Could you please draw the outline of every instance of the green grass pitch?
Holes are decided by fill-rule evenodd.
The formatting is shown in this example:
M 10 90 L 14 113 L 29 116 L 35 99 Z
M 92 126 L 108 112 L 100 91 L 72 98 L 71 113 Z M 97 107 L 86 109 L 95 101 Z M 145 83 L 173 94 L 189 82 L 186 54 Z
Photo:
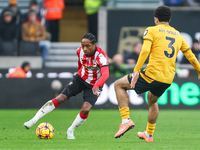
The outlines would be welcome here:
M 74 133 L 76 138 L 75 140 L 68 140 L 66 137 L 66 133 L 67 129 L 71 124 L 80 110 L 71 110 L 57 109 L 40 119 L 32 128 L 28 130 L 23 127 L 23 123 L 31 118 L 38 110 L 0 110 L 0 150 L 7 149 L 52 149 L 82 149 L 86 150 L 103 149 L 112 150 L 121 149 L 123 150 L 136 149 L 199 149 L 200 147 L 199 140 L 200 142 L 200 118 L 199 120 L 200 110 L 160 110 L 159 116 L 154 134 L 154 143 L 148 143 L 142 140 L 137 137 L 137 132 L 142 131 L 146 128 L 147 120 L 148 110 L 131 110 L 130 115 L 135 124 L 135 128 L 129 131 L 121 138 L 115 139 L 114 136 L 118 129 L 121 122 L 120 114 L 118 110 L 91 110 L 89 117 L 83 125 L 76 129 Z M 52 124 L 55 130 L 55 133 L 53 138 L 49 140 L 41 140 L 36 135 L 36 128 L 38 124 L 44 122 L 48 122 Z

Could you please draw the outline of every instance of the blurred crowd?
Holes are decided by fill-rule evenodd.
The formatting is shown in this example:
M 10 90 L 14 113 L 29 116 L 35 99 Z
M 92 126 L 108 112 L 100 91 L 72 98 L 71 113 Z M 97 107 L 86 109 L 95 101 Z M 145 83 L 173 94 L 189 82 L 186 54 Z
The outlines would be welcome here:
M 0 55 L 14 56 L 17 55 L 41 55 L 43 63 L 44 63 L 48 52 L 51 46 L 51 42 L 58 42 L 59 32 L 59 21 L 62 17 L 62 12 L 65 7 L 64 0 L 43 0 L 43 4 L 41 5 L 38 4 L 37 0 L 30 0 L 29 6 L 27 12 L 22 13 L 18 7 L 18 0 L 10 0 L 7 7 L 2 10 L 0 17 Z M 132 49 L 128 51 L 124 51 L 123 54 L 116 54 L 111 58 L 109 58 L 110 73 L 116 75 L 117 77 L 121 77 L 130 72 L 128 65 L 135 65 L 138 59 L 142 46 L 142 42 L 138 42 L 133 44 Z M 88 22 L 88 31 L 94 34 L 98 38 L 97 32 L 98 30 L 98 21 L 97 23 L 98 10 L 101 5 L 103 5 L 104 0 L 84 0 L 84 7 L 86 11 Z M 160 0 L 159 5 L 176 6 L 200 6 L 200 0 Z M 193 39 L 192 51 L 200 62 L 200 48 L 198 39 Z M 183 54 L 178 63 L 181 64 L 185 64 L 189 63 Z M 55 7 L 58 8 L 60 9 L 55 9 Z M 146 63 L 149 61 L 147 59 Z
M 51 45 L 51 42 L 58 42 L 59 27 L 58 22 L 62 17 L 62 11 L 65 7 L 64 0 L 56 0 L 58 1 L 50 0 L 43 0 L 44 5 L 41 8 L 36 0 L 31 0 L 29 4 L 28 11 L 22 14 L 18 6 L 18 0 L 10 0 L 7 7 L 2 10 L 0 17 L 0 55 L 12 56 L 15 55 L 42 55 L 42 61 L 44 62 Z

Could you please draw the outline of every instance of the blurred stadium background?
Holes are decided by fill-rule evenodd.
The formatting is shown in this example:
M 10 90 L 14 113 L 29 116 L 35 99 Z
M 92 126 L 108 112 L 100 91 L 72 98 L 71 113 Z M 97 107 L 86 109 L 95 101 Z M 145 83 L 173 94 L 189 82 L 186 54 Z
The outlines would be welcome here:
M 44 65 L 42 65 L 41 58 L 40 56 L 0 56 L 0 109 L 25 108 L 31 109 L 34 108 L 40 108 L 40 106 L 60 92 L 52 89 L 51 85 L 52 81 L 57 80 L 61 81 L 63 88 L 70 80 L 70 79 L 77 70 L 77 63 L 76 50 L 80 45 L 81 38 L 83 34 L 88 32 L 88 24 L 87 15 L 84 8 L 84 0 L 65 0 L 65 8 L 63 12 L 63 17 L 59 22 L 60 29 L 59 42 L 52 42 L 51 47 Z M 154 25 L 153 18 L 153 10 L 160 5 L 160 0 L 103 0 L 103 3 L 99 10 L 98 17 L 98 46 L 105 50 L 110 58 L 117 53 L 123 53 L 123 51 L 130 51 L 131 47 L 137 42 L 142 40 L 142 36 L 145 28 L 148 26 Z M 199 99 L 200 95 L 199 84 L 197 80 L 197 73 L 190 64 L 179 64 L 183 54 L 181 52 L 177 58 L 178 70 L 172 85 L 159 100 L 160 109 L 199 109 Z M 199 40 L 200 34 L 200 21 L 199 17 L 200 11 L 199 7 L 188 6 L 186 7 L 171 7 L 173 14 L 171 24 L 173 26 L 179 30 L 190 46 L 192 46 L 193 39 Z M 113 84 L 117 77 L 111 75 L 107 81 L 102 94 L 98 100 L 94 108 L 97 109 L 107 109 L 118 108 L 113 86 Z M 10 69 L 20 65 L 25 60 L 30 62 L 32 67 L 27 79 L 9 79 L 7 75 Z M 130 108 L 143 109 L 147 109 L 148 107 L 146 103 L 146 94 L 136 95 L 134 91 L 130 91 Z M 80 108 L 82 104 L 82 99 L 81 94 L 59 107 L 61 108 Z M 28 0 L 18 0 L 18 6 L 22 13 L 27 12 L 30 1 Z M 9 0 L 0 0 L 0 13 L 8 4 Z M 43 5 L 43 0 L 37 0 L 38 3 L 41 9 Z M 128 65 L 129 70 L 132 71 L 135 65 Z

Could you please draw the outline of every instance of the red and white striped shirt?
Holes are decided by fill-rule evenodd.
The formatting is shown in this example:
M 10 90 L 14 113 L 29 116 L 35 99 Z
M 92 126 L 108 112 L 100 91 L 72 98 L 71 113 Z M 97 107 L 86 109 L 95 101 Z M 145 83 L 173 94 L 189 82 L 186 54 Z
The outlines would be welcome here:
M 103 66 L 108 66 L 108 61 L 106 53 L 100 48 L 98 47 L 96 47 L 95 53 L 91 56 L 86 56 L 83 51 L 82 47 L 79 47 L 77 51 L 78 59 L 78 74 L 83 80 L 92 85 L 96 85 L 95 84 L 100 77 L 101 77 L 101 73 L 100 68 Z M 100 86 L 103 86 L 104 82 L 103 84 L 102 82 Z

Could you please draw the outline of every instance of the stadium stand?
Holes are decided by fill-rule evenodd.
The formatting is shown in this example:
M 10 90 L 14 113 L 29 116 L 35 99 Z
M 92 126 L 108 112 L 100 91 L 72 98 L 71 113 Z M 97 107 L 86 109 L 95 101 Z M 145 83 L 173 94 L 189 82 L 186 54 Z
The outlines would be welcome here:
M 3 42 L 1 42 L 1 46 L 2 50 L 1 55 L 4 56 L 12 56 L 17 55 L 18 51 L 17 53 L 17 47 L 18 47 L 17 43 L 5 41 Z
M 80 46 L 80 42 L 62 42 L 56 43 L 58 42 L 53 42 L 50 49 L 48 54 L 46 58 L 45 67 L 48 68 L 53 67 L 51 68 L 57 67 L 64 68 L 62 67 L 67 68 L 67 67 L 70 68 L 77 67 L 77 61 L 78 59 L 76 53 L 77 48 Z
M 4 69 L 15 68 L 17 66 L 21 66 L 21 65 L 24 61 L 28 61 L 31 65 L 31 68 L 34 69 L 41 69 L 42 67 L 42 58 L 38 56 L 25 56 L 27 57 L 23 56 L 14 57 L 12 56 L 0 56 L 0 69 Z M 1 71 L 2 73 L 2 70 Z
M 39 55 L 40 51 L 39 53 L 39 46 L 38 42 L 33 42 L 25 41 L 21 41 L 20 44 L 19 52 L 20 56 L 35 56 Z
M 53 43 L 45 62 L 44 67 L 49 68 L 62 67 L 60 68 L 69 67 L 77 67 L 77 62 L 76 49 L 80 46 L 80 42 L 60 42 L 58 43 Z M 112 3 L 112 7 L 123 8 L 121 7 L 128 8 L 139 8 L 144 7 L 149 8 L 158 6 L 159 0 L 103 0 L 107 2 L 107 6 L 111 6 Z M 17 6 L 20 8 L 21 13 L 24 13 L 28 11 L 28 7 L 30 2 L 30 0 L 17 0 L 18 2 Z M 0 14 L 4 8 L 8 6 L 9 0 L 0 0 Z M 40 7 L 40 9 L 43 5 L 43 0 L 37 0 L 38 3 Z

